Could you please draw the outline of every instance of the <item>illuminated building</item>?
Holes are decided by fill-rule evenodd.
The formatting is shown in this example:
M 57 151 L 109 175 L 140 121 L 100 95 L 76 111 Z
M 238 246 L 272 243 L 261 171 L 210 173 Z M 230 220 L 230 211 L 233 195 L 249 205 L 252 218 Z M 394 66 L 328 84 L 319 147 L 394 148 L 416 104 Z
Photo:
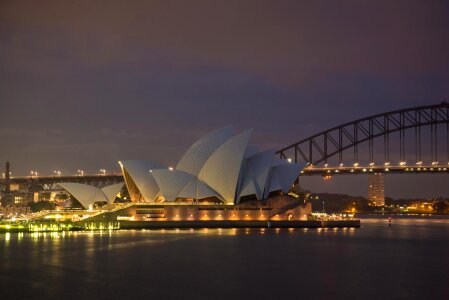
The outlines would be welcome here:
M 368 177 L 368 199 L 373 202 L 374 202 L 376 206 L 381 206 L 385 205 L 384 183 L 384 174 L 379 173 L 375 173 L 373 174 L 369 174 Z
M 119 162 L 132 202 L 164 203 L 217 203 L 231 205 L 237 204 L 248 200 L 260 200 L 267 199 L 271 193 L 280 191 L 287 194 L 305 164 L 291 163 L 287 160 L 275 159 L 275 150 L 258 151 L 257 147 L 248 145 L 252 130 L 247 130 L 237 134 L 230 126 L 215 131 L 203 137 L 193 144 L 182 157 L 175 168 L 169 167 L 163 167 L 159 164 L 147 161 L 123 161 Z
M 109 221 L 247 221 L 286 220 L 305 220 L 311 209 L 310 204 L 305 204 L 297 198 L 288 196 L 289 191 L 305 164 L 293 163 L 289 160 L 276 159 L 274 150 L 259 151 L 255 146 L 249 144 L 252 129 L 237 133 L 230 127 L 225 127 L 203 137 L 193 144 L 181 158 L 176 167 L 166 167 L 154 162 L 138 160 L 128 160 L 119 162 L 128 192 L 131 198 L 131 203 L 119 205 L 103 216 Z M 114 191 L 109 194 L 105 191 L 108 187 L 101 190 L 91 186 L 73 183 L 60 183 L 60 185 L 76 198 L 86 209 L 98 202 L 111 202 L 120 189 L 117 184 Z
M 91 185 L 75 183 L 59 183 L 59 185 L 72 195 L 82 206 L 85 210 L 93 207 L 97 203 L 111 203 L 115 200 L 116 196 L 123 187 L 123 183 L 115 184 L 105 187 L 101 189 L 95 187 Z

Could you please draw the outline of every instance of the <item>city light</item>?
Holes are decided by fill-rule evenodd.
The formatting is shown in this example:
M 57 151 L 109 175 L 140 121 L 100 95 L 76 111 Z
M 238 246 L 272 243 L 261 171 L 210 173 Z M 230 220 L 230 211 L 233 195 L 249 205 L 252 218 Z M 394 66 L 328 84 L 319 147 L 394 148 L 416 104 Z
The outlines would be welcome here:
M 0 300 L 47 298 L 64 299 L 145 299 L 155 297 L 166 299 L 213 298 L 234 299 L 346 299 L 361 298 L 449 299 L 449 71 L 449 1 L 375 1 L 342 6 L 338 1 L 259 1 L 248 4 L 242 2 L 134 1 L 90 1 L 0 1 L 0 108 L 1 114 L 0 211 Z

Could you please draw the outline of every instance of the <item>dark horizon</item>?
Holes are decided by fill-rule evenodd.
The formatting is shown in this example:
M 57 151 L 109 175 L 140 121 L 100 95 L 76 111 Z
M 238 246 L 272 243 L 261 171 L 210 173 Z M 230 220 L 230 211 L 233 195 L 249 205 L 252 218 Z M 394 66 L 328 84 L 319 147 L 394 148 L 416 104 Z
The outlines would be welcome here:
M 100 169 L 119 170 L 117 161 L 127 159 L 149 159 L 173 166 L 185 150 L 201 135 L 230 123 L 239 129 L 254 128 L 253 142 L 265 148 L 278 149 L 335 125 L 378 113 L 415 106 L 437 104 L 449 98 L 449 4 L 444 1 L 379 1 L 373 2 L 345 1 L 340 3 L 281 1 L 233 1 L 221 2 L 199 1 L 184 3 L 176 1 L 126 2 L 85 1 L 73 3 L 50 1 L 1 1 L 0 9 L 0 160 L 11 162 L 13 175 L 28 175 L 32 169 L 47 175 L 58 169 L 64 174 L 75 173 L 78 168 L 93 174 Z M 449 196 L 448 175 L 390 176 L 386 181 L 387 196 L 422 197 Z M 346 177 L 323 183 L 321 178 L 305 178 L 302 185 L 317 192 L 333 191 L 357 195 L 366 195 L 366 177 Z

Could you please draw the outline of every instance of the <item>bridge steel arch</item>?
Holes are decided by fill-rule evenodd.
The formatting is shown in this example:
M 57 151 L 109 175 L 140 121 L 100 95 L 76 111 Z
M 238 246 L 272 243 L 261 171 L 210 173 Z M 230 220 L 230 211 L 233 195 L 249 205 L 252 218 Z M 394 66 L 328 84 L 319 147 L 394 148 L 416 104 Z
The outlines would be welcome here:
M 384 156 L 385 162 L 389 162 L 390 133 L 399 132 L 399 149 L 401 162 L 405 159 L 405 130 L 414 129 L 414 145 L 416 158 L 417 162 L 421 160 L 422 153 L 421 130 L 423 126 L 430 126 L 431 135 L 430 148 L 432 161 L 436 161 L 438 157 L 438 124 L 446 124 L 446 154 L 449 163 L 449 103 L 443 101 L 441 104 L 416 107 L 388 112 L 367 117 L 343 124 L 324 131 L 290 145 L 275 152 L 282 158 L 294 158 L 287 156 L 293 152 L 295 162 L 302 161 L 312 165 L 316 165 L 320 163 L 327 163 L 328 159 L 337 155 L 341 164 L 343 160 L 343 152 L 348 149 L 353 149 L 353 156 L 354 162 L 358 162 L 358 146 L 363 143 L 368 142 L 369 146 L 369 158 L 370 162 L 374 162 L 374 139 L 383 136 Z

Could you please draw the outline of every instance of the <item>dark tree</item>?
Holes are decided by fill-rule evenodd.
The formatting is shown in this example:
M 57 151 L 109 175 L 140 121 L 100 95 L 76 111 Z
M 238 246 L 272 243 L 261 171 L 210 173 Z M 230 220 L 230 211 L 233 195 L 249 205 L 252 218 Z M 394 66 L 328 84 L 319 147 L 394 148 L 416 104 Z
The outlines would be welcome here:
M 54 209 L 54 205 L 52 202 L 46 201 L 41 201 L 37 202 L 31 202 L 30 205 L 29 205 L 32 212 L 38 212 L 42 210 L 50 210 Z

